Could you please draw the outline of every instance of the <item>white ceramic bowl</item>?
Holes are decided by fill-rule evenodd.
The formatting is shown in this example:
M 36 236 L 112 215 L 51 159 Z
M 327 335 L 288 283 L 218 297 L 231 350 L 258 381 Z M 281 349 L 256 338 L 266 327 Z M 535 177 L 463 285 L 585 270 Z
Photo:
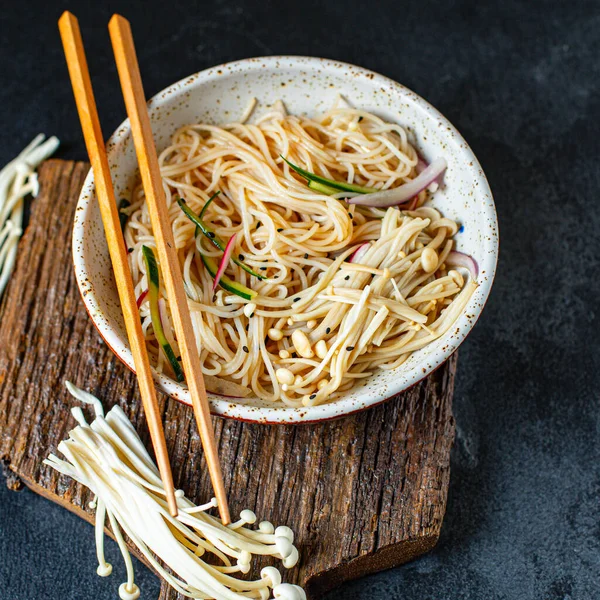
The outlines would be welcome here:
M 418 95 L 386 77 L 352 65 L 316 58 L 282 56 L 242 60 L 206 70 L 174 84 L 150 100 L 149 107 L 155 140 L 159 151 L 166 147 L 173 132 L 182 125 L 199 122 L 221 123 L 237 119 L 253 96 L 266 106 L 281 98 L 291 113 L 316 115 L 331 107 L 339 92 L 353 105 L 373 112 L 390 121 L 398 122 L 410 131 L 419 150 L 429 161 L 442 155 L 448 162 L 444 188 L 434 194 L 432 204 L 447 216 L 462 223 L 463 229 L 456 237 L 458 249 L 473 256 L 480 266 L 479 286 L 452 331 L 412 356 L 400 367 L 392 371 L 383 371 L 335 402 L 308 408 L 275 408 L 255 398 L 235 399 L 209 395 L 213 414 L 260 423 L 291 423 L 310 422 L 342 416 L 377 404 L 409 388 L 448 359 L 469 333 L 480 314 L 490 291 L 496 267 L 498 248 L 497 218 L 491 192 L 483 171 L 469 146 L 448 120 Z M 115 353 L 132 370 L 133 360 L 128 344 L 95 194 L 93 174 L 90 170 L 80 195 L 73 229 L 73 253 L 76 277 L 84 303 L 100 334 Z M 124 121 L 110 139 L 108 145 L 109 159 L 117 198 L 128 197 L 137 167 L 128 121 Z M 157 384 L 167 395 L 190 404 L 188 389 L 160 373 L 154 373 Z

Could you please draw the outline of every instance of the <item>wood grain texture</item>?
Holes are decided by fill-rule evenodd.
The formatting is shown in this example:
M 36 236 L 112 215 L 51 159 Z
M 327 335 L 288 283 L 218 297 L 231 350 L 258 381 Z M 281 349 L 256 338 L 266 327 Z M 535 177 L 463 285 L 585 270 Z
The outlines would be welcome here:
M 371 410 L 320 425 L 262 426 L 213 418 L 232 515 L 249 506 L 262 518 L 290 526 L 296 532 L 301 561 L 293 570 L 284 572 L 284 580 L 304 585 L 313 599 L 344 581 L 402 563 L 431 549 L 437 541 L 445 509 L 454 426 L 451 410 L 456 356 L 411 390 Z M 71 263 L 70 234 L 76 199 L 88 168 L 87 164 L 52 160 L 41 166 L 41 193 L 32 206 L 31 222 L 22 240 L 16 270 L 0 308 L 0 457 L 7 469 L 35 491 L 63 505 L 91 522 L 90 492 L 41 463 L 75 424 L 68 410 L 75 404 L 64 388 L 65 378 L 101 397 L 107 408 L 118 402 L 135 425 L 148 447 L 149 439 L 134 376 L 114 356 L 94 329 L 79 297 Z M 204 501 L 211 496 L 209 479 L 191 409 L 158 394 L 175 481 L 193 500 Z M 164 584 L 161 600 L 181 599 Z

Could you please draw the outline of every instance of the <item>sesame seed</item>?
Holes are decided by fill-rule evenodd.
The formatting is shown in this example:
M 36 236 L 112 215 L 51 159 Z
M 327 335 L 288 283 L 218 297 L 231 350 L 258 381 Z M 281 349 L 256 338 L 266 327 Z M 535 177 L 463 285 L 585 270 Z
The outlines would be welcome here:
M 348 352 L 352 352 L 350 351 L 354 350 L 354 346 L 347 346 L 346 349 Z
M 215 233 L 211 231 L 207 231 L 207 236 L 211 239 L 215 238 Z
M 347 282 L 350 278 L 350 275 L 348 275 L 344 278 Z
M 133 248 L 128 248 L 128 253 L 132 253 L 134 250 Z
M 309 255 L 310 254 L 306 253 L 305 252 L 304 259 L 308 259 Z
M 364 118 L 363 116 L 359 116 L 358 122 L 360 123 L 363 119 Z
M 312 400 L 316 398 L 316 394 L 313 394 L 309 396 L 309 399 Z
M 243 347 L 243 351 L 247 353 L 249 353 L 249 351 L 248 347 L 244 345 Z
M 278 227 L 277 232 L 282 232 L 283 230 L 283 228 L 279 228 Z
M 260 221 L 259 221 L 256 226 L 256 229 L 260 228 L 262 224 Z
M 329 327 L 327 327 L 326 330 L 326 334 L 329 334 L 331 332 L 331 328 Z
M 293 302 L 296 302 L 300 300 L 300 299 L 301 298 L 297 297 L 293 299 Z
M 238 257 L 239 260 L 242 261 L 244 260 L 244 256 L 243 254 L 239 254 Z
M 176 359 L 176 360 L 181 361 L 182 359 L 181 355 L 180 357 L 179 355 Z
M 266 271 L 267 269 L 267 267 L 261 266 L 259 269 L 262 271 Z

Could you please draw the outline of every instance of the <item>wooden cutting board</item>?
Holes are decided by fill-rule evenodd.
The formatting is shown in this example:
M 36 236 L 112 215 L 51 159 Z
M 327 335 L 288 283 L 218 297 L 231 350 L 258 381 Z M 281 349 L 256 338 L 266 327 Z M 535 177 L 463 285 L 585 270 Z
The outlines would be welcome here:
M 311 426 L 265 426 L 213 418 L 232 515 L 247 507 L 253 509 L 259 518 L 290 526 L 295 532 L 301 558 L 299 565 L 283 574 L 285 581 L 302 584 L 312 599 L 350 579 L 398 565 L 432 549 L 438 538 L 445 510 L 449 475 L 450 451 L 455 434 L 451 410 L 456 356 L 411 390 L 375 408 L 338 420 Z M 20 244 L 16 269 L 0 307 L 0 455 L 11 488 L 24 484 L 93 523 L 94 513 L 87 507 L 92 495 L 87 490 L 41 463 L 75 425 L 69 409 L 75 404 L 63 385 L 66 379 L 100 397 L 107 408 L 117 403 L 125 410 L 148 446 L 148 436 L 135 379 L 104 344 L 87 315 L 77 289 L 71 259 L 71 228 L 78 195 L 88 168 L 87 163 L 50 160 L 40 168 L 41 193 L 32 204 L 30 223 Z M 163 396 L 159 397 L 175 483 L 197 502 L 207 501 L 212 494 L 191 409 Z M 159 598 L 173 600 L 182 598 L 164 583 Z M 86 532 L 93 545 L 93 530 Z

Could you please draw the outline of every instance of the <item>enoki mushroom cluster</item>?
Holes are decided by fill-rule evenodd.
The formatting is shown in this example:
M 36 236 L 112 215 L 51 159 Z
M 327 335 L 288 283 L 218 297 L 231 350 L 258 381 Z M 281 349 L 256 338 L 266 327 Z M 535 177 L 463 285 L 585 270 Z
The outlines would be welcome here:
M 59 140 L 55 136 L 45 140 L 44 134 L 39 134 L 17 157 L 0 170 L 0 296 L 1 296 L 11 275 L 16 259 L 18 241 L 22 234 L 22 230 L 24 210 L 24 200 L 27 195 L 37 196 L 40 188 L 35 170 L 41 162 L 53 154 L 59 144 Z
M 285 568 L 292 568 L 300 558 L 293 542 L 293 532 L 286 526 L 275 527 L 268 521 L 259 522 L 257 530 L 249 528 L 257 519 L 251 510 L 243 510 L 238 521 L 227 526 L 205 511 L 216 506 L 216 499 L 197 507 L 179 489 L 176 493 L 179 515 L 175 519 L 170 515 L 159 473 L 133 426 L 120 407 L 115 406 L 105 416 L 101 402 L 95 397 L 67 383 L 70 393 L 81 402 L 93 405 L 96 417 L 89 425 L 80 407 L 71 410 L 79 424 L 59 446 L 65 461 L 52 454 L 43 462 L 92 490 L 95 495 L 96 519 L 95 524 L 99 576 L 109 576 L 113 568 L 104 559 L 104 528 L 107 517 L 126 564 L 127 580 L 118 588 L 121 600 L 135 600 L 141 594 L 135 583 L 132 562 L 123 537 L 124 532 L 156 571 L 177 591 L 190 598 L 229 600 L 255 598 L 265 600 L 272 597 L 288 600 L 306 600 L 305 592 L 299 586 L 282 583 L 279 570 L 273 567 L 262 568 L 260 580 L 245 580 L 233 575 L 249 573 L 252 556 L 272 556 L 281 560 Z M 209 554 L 213 557 L 210 563 L 204 560 Z

